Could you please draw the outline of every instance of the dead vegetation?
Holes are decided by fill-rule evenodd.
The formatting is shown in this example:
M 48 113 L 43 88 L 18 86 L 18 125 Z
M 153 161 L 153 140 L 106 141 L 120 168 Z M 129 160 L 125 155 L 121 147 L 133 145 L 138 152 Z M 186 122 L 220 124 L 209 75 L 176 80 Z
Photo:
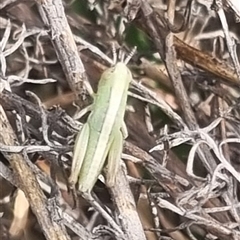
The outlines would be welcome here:
M 146 239 L 151 240 L 160 239 L 189 240 L 193 239 L 218 240 L 240 239 L 240 140 L 240 111 L 239 105 L 240 69 L 239 64 L 240 48 L 239 5 L 234 0 L 144 1 L 137 0 L 103 1 L 51 1 L 41 0 L 29 1 L 1 0 L 0 5 L 0 190 L 0 239 L 45 239 L 49 240 L 64 239 L 120 239 L 133 240 Z M 124 144 L 123 162 L 114 187 L 109 189 L 99 180 L 94 188 L 94 201 L 88 201 L 79 196 L 77 200 L 77 208 L 73 208 L 74 201 L 67 185 L 75 136 L 86 119 L 76 120 L 78 111 L 91 103 L 89 81 L 95 92 L 102 72 L 112 64 L 112 44 L 128 53 L 136 44 L 137 50 L 128 66 L 135 77 L 129 91 L 129 99 L 125 117 L 129 135 Z

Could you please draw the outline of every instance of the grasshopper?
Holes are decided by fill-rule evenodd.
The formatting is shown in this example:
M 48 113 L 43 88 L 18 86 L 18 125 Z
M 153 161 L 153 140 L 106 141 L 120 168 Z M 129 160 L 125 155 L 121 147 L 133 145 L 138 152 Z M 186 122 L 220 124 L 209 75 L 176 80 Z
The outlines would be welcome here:
M 114 186 L 116 174 L 119 168 L 123 145 L 123 141 L 128 135 L 124 121 L 124 117 L 127 101 L 128 89 L 133 76 L 126 65 L 127 63 L 125 59 L 125 62 L 119 62 L 114 66 L 104 71 L 98 85 L 98 89 L 91 107 L 92 110 L 86 122 L 81 129 L 76 139 L 74 149 L 72 166 L 69 181 L 72 186 L 78 183 L 78 189 L 82 194 L 86 193 L 90 193 L 104 167 L 105 167 L 105 177 L 106 185 L 109 187 Z

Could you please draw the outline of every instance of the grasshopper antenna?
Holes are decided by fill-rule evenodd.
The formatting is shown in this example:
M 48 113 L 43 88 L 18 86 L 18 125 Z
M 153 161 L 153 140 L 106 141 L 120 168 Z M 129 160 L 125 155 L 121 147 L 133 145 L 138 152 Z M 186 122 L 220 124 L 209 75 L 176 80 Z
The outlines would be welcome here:
M 120 49 L 119 52 L 119 56 L 120 62 L 124 62 L 125 53 L 124 53 L 123 49 Z
M 113 41 L 112 46 L 113 60 L 113 65 L 115 65 L 117 61 L 117 59 L 116 46 L 114 42 Z
M 131 58 L 132 58 L 136 51 L 137 48 L 136 45 L 128 55 L 126 59 L 124 60 L 124 64 L 126 64 L 127 65 Z

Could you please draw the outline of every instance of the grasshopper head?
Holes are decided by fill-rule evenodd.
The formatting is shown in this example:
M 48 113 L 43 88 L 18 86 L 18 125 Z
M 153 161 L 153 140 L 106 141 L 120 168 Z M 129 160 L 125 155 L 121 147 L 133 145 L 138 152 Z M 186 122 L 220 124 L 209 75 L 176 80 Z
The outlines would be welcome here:
M 126 64 L 122 62 L 118 62 L 113 68 L 114 75 L 115 74 L 119 75 L 117 74 L 124 76 L 127 80 L 128 78 L 130 82 L 132 78 L 132 75 L 130 71 L 126 65 Z

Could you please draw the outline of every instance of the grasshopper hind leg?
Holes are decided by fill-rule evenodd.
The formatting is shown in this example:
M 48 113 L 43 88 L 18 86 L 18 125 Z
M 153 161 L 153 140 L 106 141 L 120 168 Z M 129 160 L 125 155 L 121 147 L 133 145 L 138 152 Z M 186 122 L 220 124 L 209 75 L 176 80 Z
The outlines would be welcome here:
M 89 133 L 90 129 L 89 128 L 89 124 L 85 123 L 76 138 L 75 142 L 73 158 L 71 170 L 71 173 L 68 179 L 68 182 L 70 190 L 73 196 L 74 205 L 73 208 L 76 208 L 77 206 L 77 192 L 75 186 L 78 180 L 79 174 L 80 171 L 83 163 L 87 148 L 89 139 Z
M 90 130 L 89 128 L 89 124 L 85 123 L 82 128 L 75 141 L 75 144 L 73 158 L 71 170 L 71 173 L 68 180 L 70 187 L 72 187 L 73 188 L 76 183 L 77 183 L 79 174 L 80 171 L 83 163 L 87 148 L 89 139 L 89 134 Z
M 121 158 L 123 142 L 123 137 L 121 131 L 118 131 L 115 136 L 111 145 L 110 148 L 107 161 L 106 170 L 106 183 L 108 187 L 112 187 L 115 183 L 116 176 L 119 169 Z

